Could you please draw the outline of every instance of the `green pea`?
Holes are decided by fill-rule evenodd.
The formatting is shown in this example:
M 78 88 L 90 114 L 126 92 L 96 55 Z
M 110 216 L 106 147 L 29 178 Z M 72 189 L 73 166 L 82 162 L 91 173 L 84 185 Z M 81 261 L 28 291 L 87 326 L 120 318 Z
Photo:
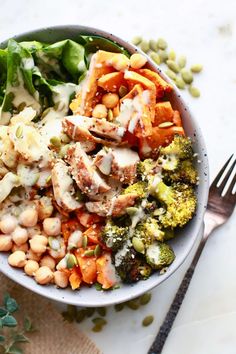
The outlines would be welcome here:
M 143 319 L 142 324 L 145 328 L 146 327 L 148 326 L 153 322 L 154 318 L 152 315 L 148 315 L 150 316 L 147 316 Z
M 92 319 L 92 321 L 95 325 L 99 325 L 103 326 L 107 324 L 107 321 L 103 318 L 97 318 L 99 317 Z
M 86 310 L 84 309 L 80 310 L 79 310 L 76 315 L 76 322 L 79 323 L 80 323 L 85 319 L 86 315 Z
M 166 41 L 162 38 L 159 38 L 157 42 L 157 45 L 159 49 L 165 50 L 167 47 L 168 46 Z
M 103 326 L 96 324 L 92 329 L 93 332 L 101 332 L 103 328 Z
M 176 80 L 177 76 L 176 77 L 176 73 L 169 69 L 165 71 L 166 74 L 170 79 L 175 80 Z
M 183 79 L 185 83 L 190 84 L 193 82 L 193 76 L 191 72 L 192 71 L 185 70 L 187 69 L 182 69 L 181 72 L 182 79 Z
M 191 71 L 194 73 L 200 73 L 202 71 L 203 67 L 203 65 L 199 64 L 195 64 L 191 66 Z
M 140 36 L 135 36 L 132 40 L 131 42 L 135 45 L 137 46 L 138 45 L 142 42 L 142 37 Z
M 191 86 L 189 87 L 189 91 L 192 96 L 192 97 L 196 98 L 200 97 L 200 90 L 198 88 Z
M 163 50 L 161 50 L 158 52 L 161 62 L 166 62 L 164 61 L 168 60 L 168 55 L 167 51 Z
M 133 299 L 135 300 L 131 300 L 127 302 L 126 303 L 126 304 L 129 308 L 133 310 L 137 310 L 139 308 L 139 304 L 137 299 Z
M 103 317 L 107 316 L 106 315 L 107 310 L 106 309 L 105 307 L 99 307 L 96 309 L 98 314 Z
M 176 54 L 174 50 L 172 48 L 169 52 L 169 55 L 168 56 L 170 60 L 175 60 L 176 58 Z
M 135 250 L 140 253 L 144 253 L 145 248 L 143 243 L 142 240 L 141 240 L 137 237 L 133 237 L 132 240 L 132 244 Z
M 50 141 L 51 145 L 53 145 L 55 147 L 59 148 L 61 145 L 61 141 L 59 137 L 54 136 L 52 137 L 51 137 Z
M 152 296 L 151 293 L 147 293 L 143 294 L 140 298 L 140 303 L 141 305 L 145 305 L 149 303 L 151 299 Z
M 61 158 L 65 157 L 70 146 L 70 144 L 65 144 L 67 145 L 63 145 L 60 149 L 60 150 L 58 154 L 59 157 Z
M 124 308 L 124 303 L 119 303 L 121 304 L 116 304 L 114 307 L 117 313 L 118 312 L 119 312 L 123 310 Z
M 155 53 L 158 49 L 157 42 L 155 40 L 151 40 L 150 39 L 149 44 L 150 49 L 154 51 Z
M 91 307 L 90 308 L 86 308 L 86 315 L 88 318 L 93 316 L 93 315 L 95 312 L 95 308 Z
M 158 65 L 160 65 L 161 61 L 160 57 L 157 53 L 153 52 L 151 52 L 150 55 L 151 59 Z
M 182 56 L 179 56 L 178 60 L 178 64 L 181 69 L 185 67 L 186 65 L 186 61 L 187 61 L 185 56 L 181 55 Z
M 185 88 L 185 84 L 184 80 L 180 77 L 177 77 L 175 81 L 176 85 L 179 89 L 184 89 Z
M 180 69 L 178 65 L 175 61 L 171 60 L 167 60 L 166 63 L 169 68 L 170 69 L 176 73 L 177 73 L 181 70 Z
M 148 52 L 150 48 L 149 47 L 149 43 L 145 40 L 143 40 L 140 45 L 141 50 L 146 53 Z

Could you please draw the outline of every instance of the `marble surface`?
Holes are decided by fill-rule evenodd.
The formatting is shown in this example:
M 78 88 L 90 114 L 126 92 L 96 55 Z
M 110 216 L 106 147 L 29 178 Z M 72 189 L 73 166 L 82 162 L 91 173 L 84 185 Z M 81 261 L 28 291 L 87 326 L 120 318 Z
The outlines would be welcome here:
M 117 1 L 95 0 L 46 0 L 37 1 L 31 0 L 1 0 L 0 23 L 0 41 L 18 33 L 44 26 L 60 24 L 79 24 L 97 27 L 118 35 L 128 41 L 135 35 L 140 34 L 148 39 L 152 38 L 165 37 L 178 54 L 186 54 L 190 63 L 199 62 L 204 63 L 204 71 L 196 78 L 196 85 L 201 89 L 201 99 L 192 99 L 187 92 L 183 94 L 201 126 L 206 141 L 212 178 L 227 157 L 236 150 L 235 138 L 236 122 L 235 104 L 236 86 L 236 2 L 232 0 L 219 1 L 209 0 L 182 1 L 172 0 L 167 1 L 151 0 L 144 2 L 140 0 L 121 0 Z M 207 244 L 197 268 L 184 302 L 162 354 L 180 353 L 185 354 L 222 354 L 234 354 L 236 350 L 236 284 L 235 280 L 236 266 L 236 239 L 235 234 L 236 220 L 235 212 L 230 221 L 216 232 Z M 126 310 L 117 314 L 109 307 L 108 312 L 108 324 L 102 333 L 94 334 L 91 330 L 91 320 L 87 321 L 80 326 L 95 341 L 104 354 L 142 354 L 146 353 L 154 338 L 169 306 L 186 267 L 192 255 L 171 278 L 154 290 L 151 303 L 139 311 Z M 144 328 L 140 325 L 143 317 L 149 314 L 155 314 L 155 320 L 151 326 Z

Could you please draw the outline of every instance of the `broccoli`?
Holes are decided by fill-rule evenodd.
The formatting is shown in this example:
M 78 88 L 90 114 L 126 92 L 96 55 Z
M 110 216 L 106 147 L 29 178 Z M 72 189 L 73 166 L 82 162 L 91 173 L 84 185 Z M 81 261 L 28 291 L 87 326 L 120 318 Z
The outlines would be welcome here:
M 197 184 L 198 180 L 198 174 L 196 169 L 193 165 L 192 161 L 190 160 L 184 160 L 179 162 L 178 167 L 178 168 L 173 171 L 165 171 L 163 174 L 165 180 L 171 182 L 181 182 L 194 185 Z
M 131 283 L 136 282 L 142 279 L 146 279 L 151 275 L 152 271 L 152 270 L 151 266 L 147 264 L 144 257 L 140 257 L 136 251 L 131 247 L 127 246 L 126 252 L 125 253 L 122 248 L 122 252 L 116 254 L 115 258 L 114 263 L 117 273 L 121 279 L 124 283 Z
M 142 181 L 146 180 L 149 175 L 153 173 L 152 172 L 154 169 L 156 165 L 156 162 L 154 160 L 150 159 L 145 159 L 144 161 L 140 161 L 137 166 L 137 174 L 138 178 L 142 180 Z
M 145 198 L 145 197 L 147 193 L 147 183 L 143 181 L 139 181 L 129 186 L 125 189 L 124 188 L 123 194 L 134 194 L 132 193 L 138 194 L 139 198 Z
M 156 241 L 148 247 L 146 251 L 146 260 L 147 262 L 152 268 L 157 270 L 162 268 L 168 266 L 174 261 L 175 257 L 174 253 L 171 247 L 165 243 L 164 243 Z
M 152 244 L 154 240 L 163 241 L 164 237 L 164 232 L 160 230 L 160 228 L 156 219 L 149 217 L 144 221 L 140 222 L 136 227 L 133 236 L 138 238 L 142 240 L 142 241 L 146 248 L 148 245 Z
M 173 155 L 180 160 L 191 159 L 193 158 L 193 154 L 192 143 L 190 138 L 179 135 L 175 135 L 175 136 L 172 142 L 167 146 L 160 149 L 160 156 Z
M 127 227 L 123 227 L 116 225 L 110 220 L 106 223 L 101 236 L 102 240 L 106 246 L 114 251 L 116 251 L 122 247 L 127 239 L 128 235 L 128 232 L 129 228 Z
M 158 217 L 161 224 L 164 228 L 174 228 L 178 226 L 182 227 L 191 219 L 195 211 L 197 202 L 193 187 L 182 183 L 176 183 L 171 186 L 167 186 L 161 179 L 158 182 L 150 186 L 150 193 L 156 198 L 160 201 L 165 204 L 166 208 L 166 212 Z

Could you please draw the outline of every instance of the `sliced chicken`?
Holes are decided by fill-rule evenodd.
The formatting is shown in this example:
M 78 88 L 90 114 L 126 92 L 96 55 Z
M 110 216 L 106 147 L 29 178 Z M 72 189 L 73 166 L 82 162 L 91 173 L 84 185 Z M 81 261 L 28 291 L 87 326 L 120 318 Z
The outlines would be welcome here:
M 117 147 L 107 149 L 107 150 L 103 149 L 97 154 L 95 158 L 94 163 L 100 170 L 104 175 L 109 175 L 123 183 L 133 183 L 136 177 L 136 172 L 137 164 L 140 160 L 137 152 L 134 151 L 128 148 L 122 147 L 119 148 Z
M 123 136 L 125 131 L 125 129 L 113 123 L 109 122 L 105 119 L 91 118 L 78 115 L 74 115 L 76 116 L 71 116 L 65 117 L 62 124 L 65 133 L 70 136 L 72 140 L 77 141 L 84 141 L 88 140 L 96 143 L 100 143 L 105 144 L 109 142 L 107 140 L 117 143 L 121 142 Z
M 116 196 L 109 200 L 91 202 L 87 202 L 85 205 L 87 209 L 89 212 L 99 214 L 97 215 L 105 217 L 107 216 L 111 216 L 116 217 L 124 215 L 126 212 L 126 208 L 134 205 L 136 200 L 138 196 L 137 194 L 126 194 L 122 195 Z
M 95 165 L 94 167 L 93 162 L 83 149 L 80 143 L 77 143 L 68 149 L 67 156 L 67 161 L 70 165 L 70 170 L 72 175 L 81 191 L 91 197 L 100 193 L 104 193 L 110 190 L 110 188 L 107 184 L 101 177 L 97 171 Z
M 73 185 L 73 181 L 69 173 L 69 168 L 65 163 L 64 161 L 60 160 L 56 162 L 52 170 L 52 182 L 54 194 L 54 196 L 58 205 L 67 211 L 73 211 L 77 209 L 81 208 L 82 204 L 76 201 L 76 199 L 72 196 L 75 192 Z

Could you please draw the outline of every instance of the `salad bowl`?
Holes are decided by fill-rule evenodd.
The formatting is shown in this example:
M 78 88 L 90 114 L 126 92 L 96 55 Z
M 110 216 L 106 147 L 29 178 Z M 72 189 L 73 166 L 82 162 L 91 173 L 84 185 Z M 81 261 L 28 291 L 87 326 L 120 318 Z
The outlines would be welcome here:
M 32 291 L 56 301 L 72 304 L 79 306 L 96 307 L 110 305 L 130 300 L 148 291 L 157 286 L 168 278 L 177 270 L 187 257 L 195 243 L 202 226 L 204 213 L 207 202 L 208 192 L 208 163 L 205 145 L 201 132 L 194 118 L 187 105 L 182 98 L 178 89 L 174 87 L 170 95 L 171 105 L 180 112 L 186 134 L 192 139 L 194 152 L 197 154 L 197 167 L 199 179 L 199 184 L 197 187 L 197 209 L 195 214 L 191 221 L 182 229 L 177 232 L 177 236 L 169 242 L 173 249 L 176 256 L 175 260 L 168 268 L 165 273 L 161 274 L 155 273 L 146 280 L 131 284 L 122 284 L 117 290 L 103 291 L 98 291 L 93 287 L 82 287 L 77 291 L 73 291 L 69 288 L 65 289 L 61 289 L 57 288 L 53 285 L 42 286 L 36 283 L 32 278 L 25 275 L 21 270 L 11 267 L 8 263 L 8 255 L 0 252 L 0 271 L 5 274 L 9 278 Z M 139 52 L 137 48 L 131 44 L 107 32 L 92 28 L 81 26 L 68 25 L 40 29 L 18 35 L 13 38 L 17 41 L 35 41 L 47 43 L 54 43 L 66 39 L 76 40 L 80 35 L 96 35 L 112 41 L 121 46 L 131 54 Z M 170 81 L 157 65 L 147 56 L 144 53 L 147 59 L 148 67 L 152 70 L 158 72 L 168 83 Z M 0 44 L 0 48 L 6 48 L 8 39 Z

